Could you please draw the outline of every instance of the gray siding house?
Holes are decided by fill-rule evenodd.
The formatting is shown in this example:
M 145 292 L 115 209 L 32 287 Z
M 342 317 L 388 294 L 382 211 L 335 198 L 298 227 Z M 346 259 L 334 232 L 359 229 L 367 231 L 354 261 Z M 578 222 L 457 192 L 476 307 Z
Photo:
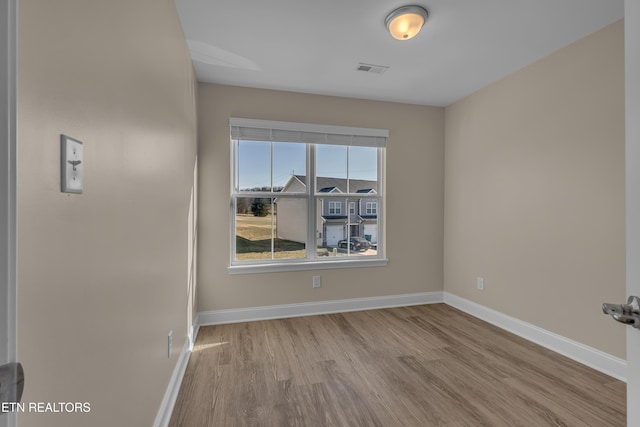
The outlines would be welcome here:
M 316 246 L 321 247 L 336 247 L 339 241 L 345 239 L 349 236 L 360 236 L 365 238 L 373 244 L 377 244 L 378 230 L 377 220 L 378 210 L 378 198 L 362 198 L 365 194 L 370 196 L 377 194 L 377 181 L 321 177 L 317 177 L 317 193 L 328 195 L 319 198 L 316 231 Z M 305 199 L 286 198 L 277 198 L 277 238 L 301 242 L 305 242 L 307 230 L 305 225 L 307 216 Z M 306 190 L 306 176 L 298 175 L 293 175 L 281 191 L 291 193 L 302 192 Z

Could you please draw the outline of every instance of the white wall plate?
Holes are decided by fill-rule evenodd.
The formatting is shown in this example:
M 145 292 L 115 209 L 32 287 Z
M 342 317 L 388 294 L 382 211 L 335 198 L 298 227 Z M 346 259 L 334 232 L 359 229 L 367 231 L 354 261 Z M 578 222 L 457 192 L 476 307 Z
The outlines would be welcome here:
M 61 136 L 61 191 L 69 193 L 83 193 L 83 170 L 84 166 L 83 159 L 83 143 L 63 134 Z

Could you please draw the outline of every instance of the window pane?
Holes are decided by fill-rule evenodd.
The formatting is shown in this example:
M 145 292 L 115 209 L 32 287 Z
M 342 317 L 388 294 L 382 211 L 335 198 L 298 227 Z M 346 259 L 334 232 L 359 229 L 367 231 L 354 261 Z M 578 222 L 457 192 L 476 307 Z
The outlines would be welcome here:
M 307 198 L 288 198 L 280 197 L 276 199 L 276 206 L 274 218 L 275 228 L 274 237 L 274 258 L 279 259 L 306 258 L 307 222 Z
M 339 242 L 345 239 L 346 233 L 347 215 L 341 215 L 335 213 L 337 209 L 343 210 L 341 205 L 347 199 L 339 198 L 318 198 L 316 205 L 316 232 L 317 240 L 316 244 L 318 256 L 339 256 L 343 255 L 338 249 Z
M 377 201 L 373 199 L 365 199 L 357 200 L 352 197 L 347 198 L 337 197 L 317 197 L 316 226 L 316 246 L 318 256 L 336 257 L 353 256 L 366 256 L 377 255 L 377 240 L 378 232 L 377 213 L 365 215 L 366 204 L 367 200 L 371 206 L 377 206 Z M 360 205 L 364 211 L 359 213 Z
M 365 254 L 368 255 L 377 255 L 378 237 L 379 233 L 377 215 L 373 215 L 364 217 L 359 225 L 360 229 L 360 236 L 369 243 L 369 247 Z
M 353 146 L 354 147 L 349 147 L 349 179 L 377 181 L 377 156 L 378 152 L 377 148 Z
M 237 172 L 236 176 L 237 182 L 237 187 L 239 191 L 271 191 L 271 142 L 237 141 Z
M 356 147 L 349 147 L 349 193 L 372 194 L 377 194 L 378 190 L 377 179 L 377 159 L 378 149 L 370 147 Z
M 316 150 L 316 181 L 317 193 L 364 193 L 377 192 L 377 163 L 378 149 L 371 147 L 353 147 L 330 145 L 317 145 Z
M 367 255 L 377 255 L 377 248 L 379 231 L 378 222 L 378 209 L 379 199 L 364 198 L 359 201 L 359 205 L 360 211 L 358 228 L 359 236 L 368 242 L 368 250 L 366 252 Z M 363 246 L 367 246 L 365 242 Z
M 301 183 L 306 184 L 306 145 L 298 143 L 286 143 L 277 142 L 273 143 L 274 150 L 273 177 L 274 192 L 278 192 L 287 186 L 286 191 L 293 192 L 305 192 L 305 188 L 301 187 Z M 296 180 L 291 179 L 296 176 Z
M 301 198 L 291 199 L 256 198 L 240 197 L 236 199 L 236 249 L 235 260 L 258 260 L 300 258 L 306 258 L 306 200 Z
M 272 207 L 270 198 L 237 198 L 236 203 L 236 249 L 235 260 L 249 260 L 272 259 Z
M 340 187 L 339 183 L 327 182 L 327 180 L 321 181 L 320 178 L 336 178 L 347 179 L 347 147 L 334 145 L 316 145 L 316 176 L 318 177 L 317 188 L 317 192 L 321 192 L 322 189 L 332 186 Z M 346 188 L 343 184 L 341 191 L 346 193 Z

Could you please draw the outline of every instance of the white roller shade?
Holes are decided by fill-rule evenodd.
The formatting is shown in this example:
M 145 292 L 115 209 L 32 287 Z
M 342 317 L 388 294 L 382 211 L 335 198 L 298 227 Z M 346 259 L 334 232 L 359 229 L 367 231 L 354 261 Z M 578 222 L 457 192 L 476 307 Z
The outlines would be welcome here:
M 233 117 L 229 120 L 232 138 L 238 140 L 292 142 L 354 146 L 379 147 L 385 147 L 389 131 L 385 129 L 362 128 L 301 123 L 238 118 Z

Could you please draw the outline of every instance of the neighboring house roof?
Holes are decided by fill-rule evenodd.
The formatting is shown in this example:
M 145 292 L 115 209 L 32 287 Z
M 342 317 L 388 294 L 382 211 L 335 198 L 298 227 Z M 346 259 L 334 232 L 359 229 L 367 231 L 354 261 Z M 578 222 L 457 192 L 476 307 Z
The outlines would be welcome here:
M 317 192 L 323 193 L 327 193 L 336 191 L 346 193 L 347 191 L 347 180 L 343 178 L 317 177 L 316 186 L 321 189 Z M 351 193 L 357 193 L 366 194 L 372 192 L 377 193 L 377 182 L 369 180 L 349 179 L 349 189 Z M 306 181 L 307 177 L 303 175 L 293 175 L 281 191 L 286 192 L 292 182 L 298 181 L 306 186 Z
M 343 193 L 337 187 L 333 186 L 334 187 L 324 187 L 317 191 L 320 193 L 331 193 L 335 191 L 338 192 Z
M 345 219 L 348 219 L 348 216 L 342 215 L 324 215 L 323 214 L 322 219 L 326 221 L 326 222 L 337 221 L 342 224 L 343 224 Z

